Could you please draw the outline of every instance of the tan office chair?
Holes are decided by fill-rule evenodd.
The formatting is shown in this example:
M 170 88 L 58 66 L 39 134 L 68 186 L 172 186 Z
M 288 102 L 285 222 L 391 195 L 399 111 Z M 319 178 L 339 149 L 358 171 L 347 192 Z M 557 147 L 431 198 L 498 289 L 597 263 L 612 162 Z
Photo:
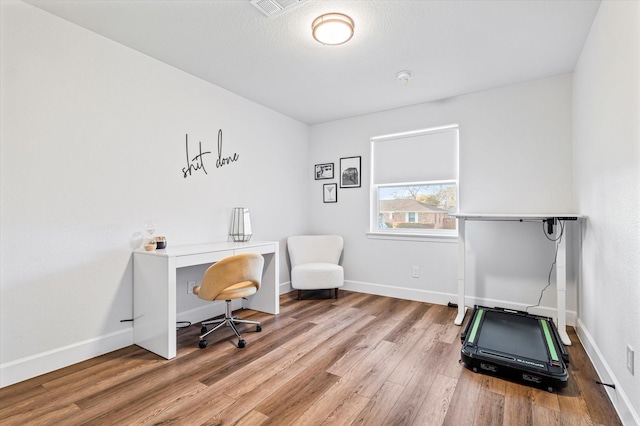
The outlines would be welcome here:
M 260 254 L 247 253 L 228 257 L 210 266 L 204 274 L 201 286 L 194 288 L 194 292 L 199 298 L 210 301 L 221 300 L 226 300 L 226 312 L 224 318 L 203 322 L 199 344 L 200 349 L 208 346 L 205 337 L 225 325 L 229 326 L 234 332 L 238 338 L 238 348 L 246 347 L 246 342 L 241 336 L 236 326 L 237 323 L 256 324 L 256 332 L 262 331 L 260 322 L 255 321 L 242 320 L 232 316 L 231 305 L 231 300 L 247 297 L 259 291 L 263 269 L 264 259 Z M 217 324 L 213 329 L 207 331 L 206 325 Z

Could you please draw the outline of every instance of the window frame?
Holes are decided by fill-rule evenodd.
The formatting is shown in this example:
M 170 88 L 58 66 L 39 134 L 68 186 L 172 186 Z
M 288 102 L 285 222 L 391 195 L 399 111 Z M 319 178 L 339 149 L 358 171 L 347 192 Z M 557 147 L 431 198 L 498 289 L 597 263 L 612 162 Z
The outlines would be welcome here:
M 456 212 L 459 208 L 460 203 L 459 196 L 460 192 L 459 177 L 459 124 L 449 125 L 387 135 L 372 137 L 370 141 L 371 162 L 370 167 L 370 224 L 367 236 L 375 239 L 414 240 L 426 240 L 438 242 L 457 242 L 458 230 L 457 219 L 455 229 L 427 229 L 395 228 L 379 229 L 380 212 L 379 208 L 380 202 L 379 198 L 380 188 L 395 186 L 421 186 L 454 183 L 456 191 Z M 455 179 L 451 179 L 393 183 L 375 184 L 374 155 L 374 146 L 375 142 L 429 134 L 449 130 L 455 131 L 455 146 L 456 168 Z M 417 219 L 419 213 L 415 213 Z

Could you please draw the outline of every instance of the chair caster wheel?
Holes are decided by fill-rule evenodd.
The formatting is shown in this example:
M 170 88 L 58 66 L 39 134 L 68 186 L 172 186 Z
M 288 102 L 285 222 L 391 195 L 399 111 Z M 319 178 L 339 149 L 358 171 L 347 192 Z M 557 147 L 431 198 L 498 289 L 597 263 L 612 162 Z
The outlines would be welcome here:
M 244 348 L 246 345 L 246 341 L 244 339 L 240 339 L 238 342 L 238 348 Z
M 200 331 L 201 334 L 205 334 L 208 330 L 207 330 L 206 326 L 202 326 L 202 327 Z
M 206 348 L 206 347 L 208 343 L 206 340 L 200 340 L 198 344 L 199 348 L 202 349 Z
M 256 332 L 261 332 L 262 330 L 262 328 L 260 324 L 259 323 L 256 327 Z

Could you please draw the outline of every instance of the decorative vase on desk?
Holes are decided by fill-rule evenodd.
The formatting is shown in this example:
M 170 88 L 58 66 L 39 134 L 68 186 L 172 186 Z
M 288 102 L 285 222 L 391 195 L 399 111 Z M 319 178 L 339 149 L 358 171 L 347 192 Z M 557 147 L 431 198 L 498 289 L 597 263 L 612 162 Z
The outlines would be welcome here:
M 238 207 L 233 209 L 231 218 L 230 235 L 234 242 L 245 242 L 250 240 L 252 236 L 251 226 L 250 221 L 250 214 L 248 208 Z

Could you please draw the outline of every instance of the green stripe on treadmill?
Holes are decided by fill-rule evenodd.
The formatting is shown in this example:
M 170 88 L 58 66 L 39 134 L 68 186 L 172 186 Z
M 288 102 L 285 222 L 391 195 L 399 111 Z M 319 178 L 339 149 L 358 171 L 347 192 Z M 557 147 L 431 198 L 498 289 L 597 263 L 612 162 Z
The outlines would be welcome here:
M 543 330 L 547 345 L 549 349 L 551 357 L 553 361 L 559 361 L 559 360 L 551 334 L 547 322 L 543 320 L 540 320 Z
M 479 309 L 475 318 L 471 333 L 469 340 L 470 343 L 474 343 L 476 336 L 481 320 L 482 316 L 484 312 L 482 309 Z

